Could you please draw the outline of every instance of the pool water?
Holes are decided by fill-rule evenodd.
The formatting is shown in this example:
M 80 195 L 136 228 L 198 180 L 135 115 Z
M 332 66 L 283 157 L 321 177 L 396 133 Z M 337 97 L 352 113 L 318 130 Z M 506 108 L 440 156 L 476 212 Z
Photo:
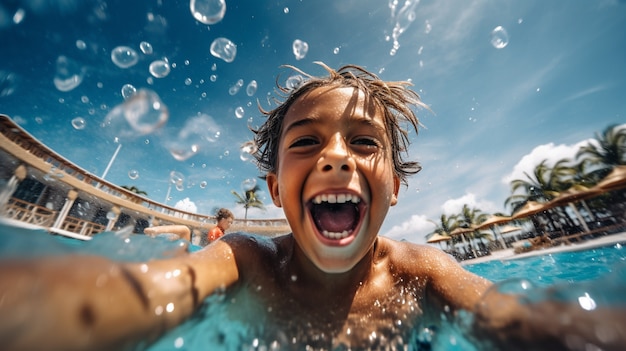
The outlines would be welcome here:
M 545 298 L 574 299 L 583 295 L 592 297 L 599 304 L 626 305 L 626 250 L 621 243 L 608 246 L 580 251 L 565 252 L 505 261 L 493 261 L 466 266 L 468 270 L 505 286 L 520 286 L 519 282 L 526 282 L 523 292 L 533 299 Z M 58 236 L 52 236 L 42 230 L 18 228 L 0 223 L 0 258 L 21 257 L 39 257 L 49 255 L 60 255 L 79 251 L 108 257 L 122 261 L 138 261 L 178 254 L 184 249 L 195 250 L 200 249 L 183 241 L 170 241 L 164 238 L 153 238 L 121 232 L 116 233 L 110 232 L 100 234 L 90 241 L 83 242 Z M 284 350 L 286 345 L 291 349 L 306 349 L 305 345 L 297 345 L 297 340 L 287 341 L 265 341 L 255 337 L 256 331 L 250 326 L 229 320 L 229 307 L 234 301 L 226 301 L 225 295 L 216 294 L 206 299 L 204 303 L 191 318 L 150 345 L 139 345 L 151 351 L 180 350 Z M 431 335 L 429 330 L 415 331 L 412 344 L 405 346 L 410 350 L 483 350 L 468 341 L 453 322 L 446 321 L 431 344 L 424 347 L 420 342 L 430 341 Z

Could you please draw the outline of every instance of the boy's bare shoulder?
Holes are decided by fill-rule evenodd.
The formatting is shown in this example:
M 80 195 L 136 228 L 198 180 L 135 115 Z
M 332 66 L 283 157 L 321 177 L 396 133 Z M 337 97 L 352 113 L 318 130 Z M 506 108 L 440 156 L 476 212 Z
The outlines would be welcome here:
M 413 243 L 405 241 L 398 241 L 384 237 L 379 237 L 379 252 L 384 253 L 392 264 L 407 273 L 414 274 L 426 275 L 430 276 L 439 274 L 444 271 L 452 269 L 462 269 L 460 266 L 451 256 L 440 250 L 427 245 Z
M 292 234 L 275 237 L 267 237 L 258 235 L 241 233 L 233 233 L 223 236 L 220 240 L 227 243 L 235 255 L 238 264 L 255 265 L 262 263 L 268 264 L 272 262 L 276 262 L 278 258 L 288 256 L 293 247 L 293 239 Z

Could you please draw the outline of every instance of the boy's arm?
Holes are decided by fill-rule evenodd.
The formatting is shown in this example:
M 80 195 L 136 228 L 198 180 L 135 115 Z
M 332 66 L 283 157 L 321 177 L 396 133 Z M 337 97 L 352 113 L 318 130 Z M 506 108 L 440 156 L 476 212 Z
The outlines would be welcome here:
M 427 291 L 427 303 L 434 304 L 437 310 L 454 312 L 458 310 L 465 310 L 474 314 L 470 325 L 465 325 L 470 338 L 484 346 L 494 346 L 498 349 L 515 350 L 527 350 L 531 349 L 560 350 L 585 349 L 593 345 L 603 350 L 623 350 L 626 340 L 626 310 L 621 306 L 614 307 L 600 306 L 587 310 L 583 309 L 578 301 L 570 302 L 559 302 L 551 300 L 524 303 L 515 296 L 501 293 L 489 282 L 466 270 L 442 253 L 429 256 L 431 270 Z
M 238 280 L 239 274 L 231 247 L 224 242 L 218 242 L 204 249 L 187 255 L 165 260 L 157 260 L 144 263 L 120 263 L 99 257 L 78 255 L 44 258 L 33 260 L 0 261 L 0 343 L 4 348 L 13 350 L 45 348 L 51 350 L 106 350 L 130 348 L 137 340 L 151 341 L 189 316 L 205 297 L 217 289 L 226 287 Z

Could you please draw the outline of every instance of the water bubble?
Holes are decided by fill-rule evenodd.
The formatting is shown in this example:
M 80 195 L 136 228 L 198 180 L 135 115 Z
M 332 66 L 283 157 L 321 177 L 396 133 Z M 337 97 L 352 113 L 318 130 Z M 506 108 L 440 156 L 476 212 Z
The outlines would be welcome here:
M 153 49 L 152 45 L 149 42 L 143 41 L 140 44 L 140 49 L 144 55 L 149 55 L 153 53 Z
M 258 149 L 254 141 L 248 141 L 243 144 L 242 145 L 240 149 L 240 159 L 245 162 L 248 161 L 253 158 L 252 156 L 256 153 Z
M 305 80 L 303 76 L 299 75 L 294 75 L 287 78 L 285 85 L 286 88 L 294 90 L 298 88 L 303 84 Z
M 283 10 L 284 13 L 287 14 L 289 13 L 289 8 L 287 7 L 286 6 Z
M 127 46 L 118 46 L 112 50 L 111 55 L 111 59 L 115 65 L 123 69 L 131 67 L 135 65 L 138 61 L 138 56 L 137 52 L 133 49 Z
M 242 182 L 241 186 L 244 192 L 245 191 L 250 191 L 254 189 L 257 184 L 257 182 L 255 178 L 247 178 Z
M 498 49 L 502 49 L 506 47 L 508 45 L 509 39 L 507 31 L 501 26 L 496 26 L 491 33 L 491 43 L 494 48 Z
M 225 14 L 226 9 L 226 5 L 225 0 L 190 0 L 190 10 L 194 18 L 198 21 L 205 24 L 209 25 L 214 24 L 220 22 L 223 18 Z
M 56 74 L 53 80 L 55 86 L 59 91 L 66 92 L 72 90 L 82 83 L 83 77 L 83 71 L 81 67 L 74 61 L 64 56 L 58 56 L 56 63 Z
M 75 117 L 71 122 L 73 127 L 77 130 L 81 130 L 85 128 L 86 125 L 86 121 L 81 117 Z
M 243 107 L 240 106 L 235 109 L 235 116 L 240 119 L 245 115 L 245 111 Z
M 335 47 L 333 50 L 333 54 L 337 55 L 340 51 L 340 48 L 339 47 Z
M 215 71 L 217 70 L 217 66 L 214 62 L 211 67 L 211 71 Z
M 133 180 L 139 178 L 139 172 L 137 170 L 133 169 L 132 169 L 128 171 L 128 177 Z
M 164 60 L 154 60 L 149 66 L 149 71 L 152 76 L 156 78 L 163 78 L 167 76 L 170 72 L 170 66 L 168 62 Z
M 83 95 L 82 97 L 81 95 L 81 102 L 86 103 L 84 104 L 89 103 L 89 99 L 88 97 Z
M 167 107 L 156 93 L 147 89 L 140 89 L 132 96 L 121 104 L 113 108 L 107 115 L 104 122 L 104 127 L 109 127 L 117 137 L 130 137 L 138 135 L 145 135 L 154 132 L 165 124 L 169 118 L 169 111 Z
M 256 93 L 258 84 L 257 84 L 256 80 L 251 80 L 253 81 L 250 81 L 246 88 L 246 94 L 251 97 L 252 96 Z
M 308 43 L 305 42 L 299 39 L 295 39 L 292 45 L 292 47 L 293 53 L 296 59 L 296 60 L 300 60 L 304 58 L 305 57 L 307 53 L 309 48 Z
M 200 188 L 202 189 L 206 188 L 207 184 L 207 182 L 205 181 L 201 181 L 199 185 Z
M 218 140 L 220 133 L 218 125 L 211 116 L 204 114 L 199 115 L 188 119 L 183 127 L 176 136 L 165 142 L 166 147 L 174 158 L 179 161 L 183 161 L 188 159 L 200 151 L 208 148 Z
M 234 85 L 230 87 L 229 92 L 230 95 L 234 95 L 238 93 L 242 86 L 243 86 L 244 82 L 242 79 L 239 79 Z
M 215 39 L 212 43 L 210 47 L 210 51 L 213 56 L 221 59 L 228 63 L 232 62 L 235 59 L 237 51 L 237 46 L 227 38 L 220 37 Z
M 124 99 L 127 99 L 135 95 L 136 93 L 136 89 L 133 85 L 129 84 L 124 84 L 121 89 L 121 93 Z
M 86 47 L 86 43 L 84 41 L 79 39 L 79 40 L 76 41 L 76 47 L 80 50 L 85 50 L 87 46 Z
M 188 86 L 192 84 L 192 79 L 190 78 L 186 78 L 184 82 L 184 84 Z
M 217 79 L 217 75 L 214 74 L 210 76 L 210 80 L 211 82 L 215 82 Z
M 0 71 L 0 97 L 4 97 L 12 95 L 15 91 L 17 86 L 17 74 L 1 70 Z

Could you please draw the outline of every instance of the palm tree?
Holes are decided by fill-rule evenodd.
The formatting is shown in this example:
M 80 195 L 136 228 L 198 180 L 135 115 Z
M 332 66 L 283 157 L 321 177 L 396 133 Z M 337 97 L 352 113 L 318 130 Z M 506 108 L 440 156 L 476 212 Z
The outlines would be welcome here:
M 601 179 L 609 173 L 616 165 L 626 165 L 626 125 L 613 125 L 607 126 L 601 135 L 597 133 L 595 139 L 587 145 L 581 147 L 575 157 L 582 160 L 595 168 L 593 171 L 599 173 L 598 177 Z
M 147 196 L 148 194 L 148 193 L 142 190 L 141 190 L 135 186 L 130 186 L 124 185 L 120 187 L 123 188 L 138 195 L 143 196 Z
M 245 210 L 244 220 L 247 224 L 247 217 L 248 209 L 252 207 L 257 208 L 264 210 L 265 208 L 263 202 L 259 198 L 258 194 L 260 188 L 257 184 L 252 188 L 243 192 L 245 193 L 240 194 L 234 190 L 230 192 L 237 198 L 236 203 L 244 206 Z

